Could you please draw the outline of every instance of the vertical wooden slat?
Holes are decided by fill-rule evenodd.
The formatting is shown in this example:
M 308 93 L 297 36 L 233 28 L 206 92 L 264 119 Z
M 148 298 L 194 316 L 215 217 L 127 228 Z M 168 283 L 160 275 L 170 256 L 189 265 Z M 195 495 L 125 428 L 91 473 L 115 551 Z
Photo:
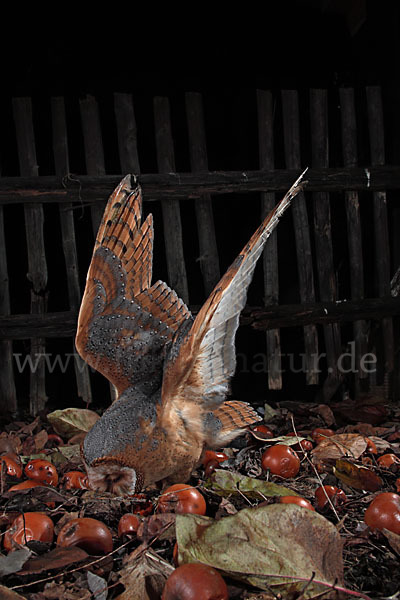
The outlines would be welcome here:
M 28 278 L 32 284 L 31 291 L 31 314 L 41 314 L 46 311 L 47 297 L 46 289 L 47 285 L 47 267 L 43 229 L 44 217 L 42 204 L 34 203 L 24 206 L 29 271 Z M 20 97 L 13 99 L 13 111 L 16 128 L 20 172 L 21 176 L 38 176 L 38 170 L 34 135 L 31 98 Z M 31 371 L 30 378 L 30 412 L 33 416 L 38 414 L 44 407 L 47 399 L 45 389 L 45 363 L 43 359 L 45 352 L 45 343 L 43 339 L 37 338 L 31 340 L 31 354 L 33 363 L 37 363 L 37 369 Z
M 13 348 L 11 340 L 2 340 L 0 344 L 0 409 L 5 413 L 16 415 L 18 408 L 16 390 L 13 369 Z M 0 315 L 5 316 L 10 314 L 9 281 L 7 263 L 7 254 L 4 224 L 4 213 L 3 206 L 0 206 Z
M 259 139 L 259 157 L 260 169 L 274 170 L 274 143 L 273 124 L 274 120 L 273 97 L 270 91 L 257 90 L 258 129 Z M 272 233 L 264 250 L 263 255 L 264 281 L 264 306 L 278 305 L 279 297 L 277 228 Z M 269 389 L 278 390 L 282 388 L 280 330 L 275 328 L 266 332 L 268 375 L 268 383 Z M 275 207 L 276 198 L 274 193 L 261 193 L 261 220 Z
M 386 191 L 373 192 L 373 203 L 375 246 L 375 256 L 378 296 L 390 295 L 390 254 Z M 371 165 L 384 165 L 385 161 L 383 108 L 380 86 L 370 86 L 366 88 L 370 143 Z M 389 373 L 393 371 L 394 365 L 394 349 L 393 322 L 391 318 L 384 318 L 382 322 L 383 341 L 385 360 L 385 372 Z
M 211 196 L 205 193 L 202 197 L 195 200 L 195 205 L 199 243 L 200 261 L 200 265 L 203 278 L 205 295 L 208 296 L 220 279 L 219 259 L 215 231 Z M 188 128 L 189 148 L 191 167 L 192 171 L 208 171 L 208 164 L 205 131 L 203 107 L 201 94 L 197 93 L 186 93 L 186 108 Z
M 394 367 L 392 381 L 392 399 L 397 402 L 400 398 L 400 353 L 396 351 L 394 361 Z M 394 297 L 400 297 L 400 264 L 392 278 L 391 283 L 391 295 Z M 395 332 L 395 338 L 399 331 L 398 326 Z M 400 226 L 399 228 L 397 231 L 400 231 Z
M 304 193 L 299 193 L 292 205 L 292 210 L 296 244 L 300 299 L 302 303 L 315 302 L 315 296 L 310 235 L 307 211 Z M 282 90 L 283 125 L 284 133 L 285 159 L 287 168 L 300 170 L 301 166 L 298 94 L 296 90 Z M 306 381 L 309 385 L 318 383 L 318 339 L 317 330 L 315 325 L 304 326 L 305 356 Z
M 122 173 L 125 175 L 129 173 L 136 174 L 140 174 L 140 167 L 137 143 L 137 130 L 132 95 L 125 93 L 114 93 L 114 108 L 116 119 L 119 154 Z
M 188 288 L 183 249 L 181 217 L 180 212 L 179 201 L 175 199 L 164 199 L 162 203 L 163 222 L 169 285 L 173 288 L 184 302 L 188 305 L 189 299 Z M 175 172 L 175 161 L 170 116 L 169 102 L 167 98 L 157 96 L 154 101 L 155 130 L 158 168 L 161 173 L 166 173 Z
M 87 175 L 102 175 L 106 174 L 102 138 L 98 105 L 96 99 L 90 95 L 80 100 L 80 105 L 83 135 L 86 166 Z M 106 198 L 103 202 L 96 202 L 91 208 L 92 224 L 94 234 L 96 237 L 106 203 Z
M 351 298 L 357 300 L 364 298 L 364 276 L 360 211 L 358 192 L 354 191 L 345 192 L 345 204 L 347 224 L 350 282 Z M 341 121 L 343 162 L 345 167 L 356 167 L 358 162 L 357 141 L 357 129 L 354 96 L 354 90 L 350 88 L 340 88 Z M 355 340 L 355 357 L 356 365 L 355 388 L 356 395 L 360 393 L 361 380 L 367 378 L 367 373 L 361 367 L 361 357 L 367 353 L 367 325 L 364 320 L 354 321 L 353 328 Z
M 69 303 L 72 310 L 78 311 L 81 298 L 79 279 L 78 261 L 76 245 L 75 232 L 72 203 L 59 205 L 59 211 L 63 246 L 66 268 Z M 53 97 L 51 101 L 53 136 L 53 150 L 56 174 L 62 177 L 70 172 L 69 165 L 68 142 L 66 121 L 64 99 L 60 97 Z M 75 375 L 78 394 L 87 405 L 92 399 L 89 370 L 87 365 L 81 358 L 77 352 L 73 341 Z
M 0 407 L 4 413 L 16 414 L 18 409 L 16 391 L 13 370 L 13 361 L 12 342 L 8 340 L 2 340 L 0 344 Z M 3 206 L 0 206 L 0 315 L 5 316 L 10 314 L 10 304 L 8 274 L 6 255 L 6 250 Z
M 336 301 L 337 297 L 333 255 L 329 192 L 313 192 L 314 210 L 314 226 L 316 257 L 320 299 L 324 301 Z M 327 90 L 311 89 L 310 95 L 311 136 L 312 152 L 312 167 L 329 167 L 328 103 Z M 329 377 L 338 379 L 338 360 L 341 345 L 339 324 L 324 325 L 324 335 Z
M 102 175 L 106 174 L 100 119 L 98 105 L 96 99 L 92 96 L 88 96 L 80 100 L 80 105 L 84 144 L 87 175 Z M 96 237 L 103 214 L 107 202 L 107 198 L 92 205 L 91 210 L 93 232 Z M 110 390 L 111 400 L 114 401 L 117 396 L 116 389 L 110 381 Z

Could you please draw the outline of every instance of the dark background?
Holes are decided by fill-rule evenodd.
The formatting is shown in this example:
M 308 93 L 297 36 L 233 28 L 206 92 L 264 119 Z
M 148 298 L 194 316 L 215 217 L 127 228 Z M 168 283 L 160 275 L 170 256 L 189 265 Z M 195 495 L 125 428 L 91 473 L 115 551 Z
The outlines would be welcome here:
M 172 7 L 138 6 L 132 3 L 130 15 L 111 6 L 94 11 L 89 18 L 71 10 L 55 14 L 22 12 L 16 20 L 11 19 L 5 26 L 1 41 L 3 54 L 2 69 L 3 93 L 21 94 L 34 93 L 46 95 L 75 93 L 82 94 L 123 90 L 157 94 L 197 88 L 230 92 L 247 87 L 306 87 L 381 82 L 398 80 L 397 60 L 399 47 L 399 5 L 395 0 L 281 0 L 277 2 L 267 1 L 256 10 L 255 5 L 243 6 L 224 5 L 225 14 L 216 7 L 192 5 L 185 11 L 175 12 Z
M 225 5 L 225 14 L 215 8 L 195 6 L 177 12 L 170 7 L 130 6 L 131 13 L 109 8 L 96 10 L 89 17 L 70 11 L 49 14 L 32 11 L 32 15 L 23 13 L 6 25 L 0 43 L 3 59 L 1 68 L 3 125 L 1 134 L 10 144 L 2 144 L 0 160 L 3 175 L 18 175 L 18 163 L 13 135 L 12 115 L 9 100 L 13 96 L 31 96 L 36 107 L 35 114 L 41 134 L 37 134 L 40 175 L 53 174 L 50 126 L 46 104 L 51 96 L 64 96 L 73 121 L 78 99 L 88 94 L 95 95 L 104 116 L 103 129 L 107 173 L 120 173 L 118 157 L 114 149 L 116 132 L 107 115 L 112 114 L 113 91 L 134 93 L 135 109 L 140 118 L 138 125 L 141 147 L 141 172 L 156 172 L 152 118 L 152 98 L 157 95 L 166 95 L 170 98 L 176 130 L 184 129 L 178 118 L 184 111 L 184 91 L 202 91 L 208 119 L 208 145 L 210 169 L 248 169 L 258 161 L 258 151 L 249 134 L 255 115 L 254 91 L 259 88 L 268 90 L 326 88 L 331 91 L 347 85 L 358 88 L 376 84 L 383 86 L 385 106 L 394 134 L 387 142 L 388 162 L 398 162 L 400 152 L 396 133 L 400 128 L 398 105 L 400 98 L 398 58 L 400 41 L 399 4 L 394 0 L 280 0 L 255 7 Z M 70 136 L 71 172 L 84 173 L 85 167 L 81 139 Z M 188 170 L 187 154 L 178 143 L 175 150 L 178 170 Z
M 107 174 L 120 173 L 113 109 L 113 92 L 132 92 L 138 129 L 139 154 L 142 173 L 157 172 L 152 105 L 154 96 L 165 95 L 170 99 L 177 172 L 190 171 L 187 147 L 184 92 L 197 91 L 203 94 L 210 170 L 258 169 L 258 149 L 255 89 L 267 89 L 277 93 L 282 89 L 299 89 L 302 114 L 307 115 L 306 97 L 310 88 L 327 88 L 331 102 L 336 103 L 339 87 L 350 85 L 360 97 L 366 85 L 382 85 L 386 120 L 391 126 L 386 141 L 387 163 L 400 163 L 400 127 L 399 38 L 399 3 L 394 0 L 282 0 L 257 4 L 223 6 L 225 14 L 214 6 L 189 5 L 178 13 L 169 7 L 149 6 L 145 9 L 132 5 L 124 12 L 117 6 L 99 7 L 88 17 L 66 8 L 55 13 L 23 12 L 11 19 L 1 39 L 2 70 L 0 163 L 3 176 L 17 176 L 19 172 L 11 99 L 16 96 L 32 97 L 39 175 L 54 175 L 51 138 L 50 97 L 64 96 L 69 126 L 70 172 L 86 173 L 79 110 L 79 99 L 91 93 L 99 103 Z M 259 205 L 243 204 L 243 198 L 232 196 L 213 199 L 222 274 L 259 223 Z M 7 207 L 6 227 L 12 313 L 30 312 L 24 234 L 21 225 L 22 207 Z M 49 311 L 68 310 L 68 302 L 57 208 L 46 206 L 45 234 L 48 245 L 49 289 Z M 250 381 L 255 395 L 266 395 L 266 374 L 245 373 L 247 356 L 252 365 L 256 354 L 264 351 L 264 335 L 246 330 L 238 334 L 239 373 L 234 382 L 239 397 L 245 393 Z M 280 290 L 282 303 L 298 302 L 293 237 L 289 219 L 280 226 Z M 195 235 L 184 235 L 191 303 L 200 305 L 204 301 Z M 87 212 L 76 217 L 82 286 L 94 242 Z M 336 268 L 346 270 L 346 244 L 343 203 L 333 202 L 334 247 L 344 249 L 335 254 Z M 156 223 L 155 278 L 166 279 L 160 206 L 151 203 Z M 52 375 L 48 380 L 50 401 L 71 403 L 71 393 L 63 378 Z M 330 166 L 341 165 L 340 140 L 333 120 L 330 135 Z M 366 229 L 364 233 L 366 262 L 372 264 L 373 250 L 369 244 L 372 222 L 369 202 L 363 204 Z M 262 304 L 262 271 L 259 267 L 249 293 L 249 304 Z M 283 345 L 287 340 L 292 351 L 301 352 L 302 330 L 282 330 Z M 196 231 L 193 208 L 188 201 L 182 205 L 183 231 Z M 48 352 L 71 352 L 69 340 L 48 340 Z M 359 140 L 360 164 L 369 164 L 368 139 L 363 139 L 361 126 Z M 285 394 L 299 394 L 299 376 L 285 382 Z M 367 295 L 374 295 L 373 268 L 366 275 Z M 276 166 L 284 168 L 283 150 L 277 139 Z M 301 152 L 304 165 L 310 164 L 310 149 L 306 142 Z M 29 344 L 17 343 L 15 350 L 26 354 Z M 348 297 L 348 285 L 339 290 L 339 298 Z M 306 116 L 301 125 L 305 132 L 309 126 Z M 304 395 L 315 395 L 315 390 L 304 389 Z M 22 396 L 28 392 L 24 381 Z

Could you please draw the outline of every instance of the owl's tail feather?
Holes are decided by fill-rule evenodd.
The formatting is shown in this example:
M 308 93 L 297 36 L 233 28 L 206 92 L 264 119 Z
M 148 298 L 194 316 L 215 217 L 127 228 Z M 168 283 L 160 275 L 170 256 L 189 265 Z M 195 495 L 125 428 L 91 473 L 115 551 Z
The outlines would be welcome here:
M 206 430 L 207 434 L 206 441 L 206 445 L 216 448 L 228 443 L 243 432 L 246 427 L 262 419 L 254 409 L 250 405 L 245 402 L 231 400 L 233 401 L 226 401 L 209 415 L 206 421 Z

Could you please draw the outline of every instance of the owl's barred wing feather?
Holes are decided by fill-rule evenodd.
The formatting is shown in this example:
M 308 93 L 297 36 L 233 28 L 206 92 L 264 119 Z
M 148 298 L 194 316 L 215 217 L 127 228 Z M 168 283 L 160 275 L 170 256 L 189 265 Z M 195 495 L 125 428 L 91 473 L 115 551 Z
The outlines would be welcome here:
M 303 173 L 272 212 L 269 214 L 217 285 L 197 315 L 187 336 L 181 345 L 176 356 L 172 355 L 171 359 L 165 370 L 163 382 L 162 395 L 166 416 L 172 408 L 179 410 L 192 404 L 205 411 L 217 408 L 223 401 L 228 391 L 229 381 L 235 371 L 236 361 L 234 341 L 239 322 L 239 316 L 245 305 L 248 287 L 251 281 L 257 261 L 269 236 L 276 226 L 280 217 L 303 186 L 302 181 Z
M 76 342 L 77 351 L 89 364 L 109 379 L 116 387 L 119 395 L 130 385 L 142 385 L 149 394 L 161 384 L 163 355 L 165 344 L 172 341 L 177 330 L 183 321 L 192 317 L 186 306 L 164 282 L 159 281 L 151 286 L 153 245 L 153 226 L 151 214 L 141 223 L 142 203 L 141 190 L 139 186 L 132 188 L 130 176 L 126 176 L 110 197 L 97 235 L 79 315 Z

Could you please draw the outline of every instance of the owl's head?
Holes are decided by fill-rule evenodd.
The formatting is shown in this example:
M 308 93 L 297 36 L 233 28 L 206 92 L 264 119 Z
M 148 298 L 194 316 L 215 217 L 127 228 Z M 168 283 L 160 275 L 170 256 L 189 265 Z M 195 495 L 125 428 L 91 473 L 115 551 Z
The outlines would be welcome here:
M 88 477 L 89 483 L 89 487 L 94 490 L 111 492 L 117 495 L 131 495 L 139 492 L 143 486 L 143 475 L 124 461 L 123 457 L 117 455 L 113 456 L 101 456 L 90 460 L 86 448 L 86 444 L 88 437 L 87 435 L 81 446 L 81 455 Z
M 107 458 L 95 460 L 90 466 L 85 463 L 90 488 L 95 490 L 111 492 L 117 495 L 132 495 L 139 492 L 142 487 L 141 477 L 137 474 L 136 470 L 130 467 L 121 465 L 119 462 L 107 457 Z

